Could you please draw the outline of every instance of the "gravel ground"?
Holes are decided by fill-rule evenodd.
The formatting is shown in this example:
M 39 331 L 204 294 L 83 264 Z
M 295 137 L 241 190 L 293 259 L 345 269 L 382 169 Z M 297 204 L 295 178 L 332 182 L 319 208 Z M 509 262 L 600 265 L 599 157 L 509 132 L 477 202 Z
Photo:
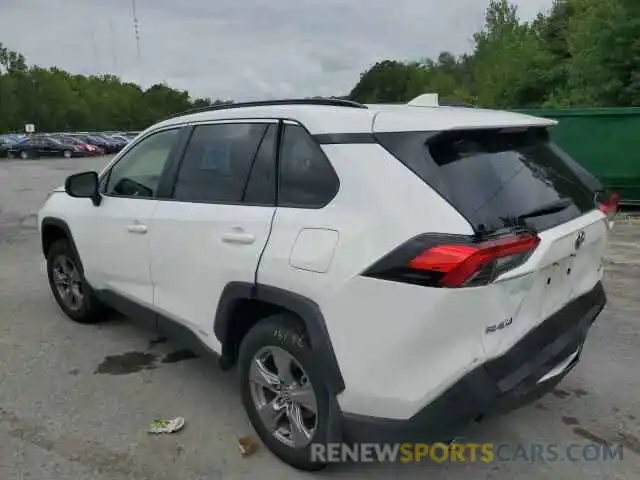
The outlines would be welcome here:
M 528 462 L 526 458 L 509 462 L 391 465 L 355 464 L 334 466 L 317 475 L 303 474 L 280 463 L 263 448 L 250 458 L 241 458 L 235 444 L 235 437 L 253 433 L 241 408 L 233 374 L 221 372 L 210 358 L 190 358 L 171 342 L 155 343 L 153 334 L 136 327 L 123 317 L 99 326 L 80 326 L 65 319 L 52 300 L 43 274 L 35 214 L 51 189 L 62 183 L 68 174 L 85 169 L 99 169 L 107 158 L 0 162 L 0 398 L 0 480 L 26 479 L 69 480 L 145 479 L 162 480 L 329 477 L 334 478 L 523 478 L 640 478 L 640 315 L 640 219 L 623 217 L 617 222 L 608 253 L 605 284 L 610 301 L 592 330 L 580 364 L 555 390 L 536 404 L 470 428 L 464 435 L 467 441 L 532 445 L 551 442 L 561 449 L 571 444 L 623 445 L 623 458 L 615 460 Z M 183 415 L 188 423 L 181 433 L 159 437 L 148 436 L 146 429 L 153 418 Z

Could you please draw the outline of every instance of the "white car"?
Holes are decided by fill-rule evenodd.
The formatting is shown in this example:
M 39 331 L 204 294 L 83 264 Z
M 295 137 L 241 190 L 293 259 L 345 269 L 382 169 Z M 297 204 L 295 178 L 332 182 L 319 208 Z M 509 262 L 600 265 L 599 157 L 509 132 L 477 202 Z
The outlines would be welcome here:
M 107 305 L 133 317 L 151 320 L 162 331 L 176 325 L 219 356 L 222 368 L 238 367 L 243 405 L 258 434 L 275 455 L 299 469 L 322 468 L 310 455 L 313 444 L 349 441 L 423 441 L 452 439 L 471 421 L 526 403 L 550 390 L 577 363 L 589 328 L 605 304 L 602 260 L 617 197 L 604 197 L 596 181 L 548 139 L 551 120 L 502 111 L 441 106 L 428 94 L 404 105 L 363 105 L 337 99 L 285 100 L 220 106 L 171 118 L 144 131 L 101 171 L 74 174 L 48 198 L 38 217 L 52 295 L 67 316 L 80 323 L 98 322 Z

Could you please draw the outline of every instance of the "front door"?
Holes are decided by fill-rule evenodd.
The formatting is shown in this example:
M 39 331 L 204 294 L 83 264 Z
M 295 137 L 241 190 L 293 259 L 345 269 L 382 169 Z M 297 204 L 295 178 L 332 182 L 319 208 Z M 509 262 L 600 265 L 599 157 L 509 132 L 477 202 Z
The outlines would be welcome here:
M 177 143 L 179 129 L 171 129 L 152 134 L 142 139 L 122 156 L 107 174 L 103 189 L 103 200 L 95 217 L 95 241 L 98 251 L 94 255 L 100 255 L 99 282 L 104 288 L 141 304 L 153 306 L 153 287 L 150 274 L 149 255 L 150 222 L 158 203 L 156 196 L 162 173 Z
M 174 189 L 169 199 L 159 201 L 150 226 L 151 271 L 156 293 L 155 304 L 161 313 L 185 325 L 197 334 L 212 350 L 219 351 L 220 345 L 213 333 L 214 318 L 221 294 L 227 283 L 235 281 L 254 283 L 260 256 L 266 245 L 275 209 L 275 154 L 277 122 L 246 122 L 216 123 L 195 126 L 178 170 Z

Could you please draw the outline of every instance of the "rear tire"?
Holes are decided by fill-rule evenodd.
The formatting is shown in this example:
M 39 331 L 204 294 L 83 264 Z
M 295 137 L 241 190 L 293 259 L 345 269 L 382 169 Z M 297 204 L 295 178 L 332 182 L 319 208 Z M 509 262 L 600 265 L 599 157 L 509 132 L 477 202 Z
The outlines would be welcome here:
M 312 444 L 327 444 L 329 428 L 329 396 L 321 366 L 308 345 L 295 316 L 288 314 L 278 314 L 260 321 L 246 334 L 241 343 L 238 361 L 240 386 L 242 401 L 251 423 L 262 441 L 272 453 L 286 463 L 299 470 L 316 471 L 324 468 L 327 464 L 312 460 Z
M 26 150 L 22 150 L 19 155 L 21 159 L 25 160 L 29 158 L 29 155 L 27 151 Z
M 68 150 L 64 150 L 66 151 L 63 151 L 63 157 L 68 159 L 72 157 L 72 152 Z
M 106 309 L 97 298 L 84 278 L 80 265 L 80 261 L 77 257 L 68 240 L 63 239 L 55 242 L 49 249 L 47 253 L 47 273 L 50 287 L 55 300 L 67 317 L 76 322 L 86 324 L 101 322 L 105 317 Z

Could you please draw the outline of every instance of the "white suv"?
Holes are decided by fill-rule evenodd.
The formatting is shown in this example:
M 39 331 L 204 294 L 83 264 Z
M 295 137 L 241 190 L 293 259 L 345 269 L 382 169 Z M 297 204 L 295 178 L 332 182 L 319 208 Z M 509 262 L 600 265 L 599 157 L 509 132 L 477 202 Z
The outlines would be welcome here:
M 436 105 L 428 95 L 404 105 L 363 105 L 335 99 L 268 101 L 215 107 L 169 119 L 144 131 L 101 171 L 75 174 L 50 196 L 38 216 L 51 289 L 59 306 L 73 321 L 97 322 L 108 305 L 136 318 L 149 319 L 161 330 L 177 325 L 219 356 L 223 369 L 238 365 L 242 402 L 257 433 L 274 454 L 299 469 L 322 468 L 311 456 L 312 444 L 347 441 L 426 441 L 451 439 L 470 421 L 526 403 L 548 391 L 576 364 L 590 326 L 605 304 L 601 265 L 616 197 L 603 199 L 599 183 L 549 140 L 550 120 L 508 112 Z

